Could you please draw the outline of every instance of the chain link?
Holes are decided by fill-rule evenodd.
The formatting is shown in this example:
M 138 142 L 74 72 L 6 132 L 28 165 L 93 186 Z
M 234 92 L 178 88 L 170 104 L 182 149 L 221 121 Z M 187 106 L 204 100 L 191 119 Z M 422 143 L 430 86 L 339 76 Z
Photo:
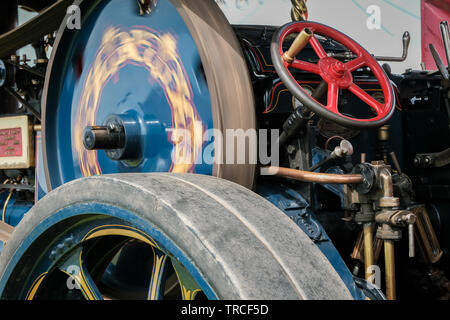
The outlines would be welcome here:
M 308 19 L 308 12 L 307 8 L 306 3 L 307 0 L 291 0 L 292 6 L 291 13 L 291 17 L 293 21 L 304 21 Z

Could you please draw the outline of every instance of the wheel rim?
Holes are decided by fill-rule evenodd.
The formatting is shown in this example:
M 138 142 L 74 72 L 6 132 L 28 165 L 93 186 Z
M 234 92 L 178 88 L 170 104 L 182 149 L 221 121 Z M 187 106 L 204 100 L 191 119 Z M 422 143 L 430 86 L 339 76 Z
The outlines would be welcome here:
M 198 271 L 176 246 L 157 229 L 151 226 L 141 227 L 149 224 L 141 220 L 138 227 L 129 221 L 117 217 L 123 217 L 129 220 L 137 220 L 125 210 L 100 204 L 70 206 L 62 210 L 39 225 L 27 239 L 32 245 L 23 244 L 19 250 L 21 258 L 16 261 L 10 279 L 16 279 L 2 284 L 2 299 L 22 299 L 31 300 L 35 299 L 54 300 L 68 299 L 89 300 L 116 299 L 151 300 L 174 299 L 192 300 L 201 299 L 217 299 L 216 295 Z M 19 275 L 25 270 L 28 275 L 24 278 Z M 80 215 L 80 210 L 85 211 L 89 206 L 89 211 Z M 101 210 L 104 214 L 90 214 Z M 48 225 L 44 232 L 39 232 L 44 226 Z M 28 261 L 27 257 L 33 257 L 33 262 Z M 108 213 L 113 213 L 115 217 L 111 217 Z M 44 245 L 47 250 L 41 250 Z
M 145 174 L 123 174 L 84 178 L 66 184 L 54 190 L 37 203 L 17 227 L 2 252 L 3 257 L 0 261 L 0 296 L 4 299 L 25 299 L 31 290 L 56 264 L 63 265 L 70 256 L 74 261 L 66 266 L 77 265 L 81 253 L 74 251 L 81 242 L 87 256 L 91 247 L 87 241 L 97 241 L 108 235 L 106 242 L 111 250 L 93 250 L 94 258 L 87 257 L 86 262 L 93 261 L 98 268 L 93 268 L 92 263 L 85 266 L 98 286 L 99 273 L 94 270 L 104 270 L 108 255 L 111 259 L 115 252 L 110 247 L 115 245 L 110 237 L 127 236 L 135 241 L 155 243 L 175 264 L 180 263 L 208 299 L 351 299 L 353 294 L 359 296 L 348 270 L 342 275 L 308 236 L 288 217 L 273 205 L 248 189 L 225 180 L 203 175 L 185 174 L 150 173 Z M 138 287 L 148 288 L 149 280 L 142 280 Z M 66 289 L 67 274 L 63 278 L 61 287 Z M 281 228 L 286 231 L 281 239 L 278 232 Z M 109 274 L 120 275 L 119 271 L 112 270 Z M 146 270 L 153 270 L 152 264 L 147 264 Z M 138 232 L 130 236 L 129 231 Z

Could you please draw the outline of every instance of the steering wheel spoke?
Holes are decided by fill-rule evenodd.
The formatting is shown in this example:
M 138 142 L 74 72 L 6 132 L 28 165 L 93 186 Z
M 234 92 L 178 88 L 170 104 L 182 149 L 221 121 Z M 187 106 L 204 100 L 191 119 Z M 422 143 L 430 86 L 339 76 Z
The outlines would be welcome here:
M 345 64 L 346 69 L 350 72 L 352 72 L 366 65 L 367 64 L 367 60 L 363 56 L 359 56 L 359 57 L 353 60 L 346 63 Z
M 383 109 L 382 104 L 377 101 L 356 84 L 352 84 L 349 88 L 350 91 L 360 99 L 367 104 L 376 112 L 378 117 L 383 112 L 382 109 Z
M 334 113 L 339 113 L 338 108 L 339 92 L 339 88 L 336 84 L 332 83 L 331 82 L 328 86 L 328 94 L 327 109 L 333 112 Z
M 323 47 L 318 40 L 315 35 L 311 37 L 310 41 L 309 41 L 313 49 L 316 53 L 320 59 L 322 59 L 328 57 L 328 56 Z
M 308 62 L 296 59 L 289 65 L 292 67 L 298 70 L 305 71 L 319 75 L 320 73 L 320 69 L 318 65 L 313 63 Z

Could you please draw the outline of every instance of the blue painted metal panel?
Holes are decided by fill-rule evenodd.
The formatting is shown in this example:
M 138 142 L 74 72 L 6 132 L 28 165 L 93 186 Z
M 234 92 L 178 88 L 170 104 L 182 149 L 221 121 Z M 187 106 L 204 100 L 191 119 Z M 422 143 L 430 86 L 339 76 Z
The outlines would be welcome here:
M 21 220 L 26 213 L 31 209 L 34 204 L 32 201 L 18 201 L 16 196 L 14 194 L 9 201 L 7 206 L 5 210 L 5 220 L 4 222 L 10 225 L 15 227 Z M 5 191 L 0 194 L 0 208 L 3 210 L 5 202 L 10 192 Z
M 327 258 L 338 273 L 355 299 L 365 299 L 365 296 L 357 286 L 351 273 L 323 227 L 315 217 L 314 212 L 305 198 L 300 194 L 294 190 L 289 188 L 280 183 L 267 185 L 261 184 L 257 186 L 257 193 L 264 197 L 280 209 L 294 221 L 314 242 Z

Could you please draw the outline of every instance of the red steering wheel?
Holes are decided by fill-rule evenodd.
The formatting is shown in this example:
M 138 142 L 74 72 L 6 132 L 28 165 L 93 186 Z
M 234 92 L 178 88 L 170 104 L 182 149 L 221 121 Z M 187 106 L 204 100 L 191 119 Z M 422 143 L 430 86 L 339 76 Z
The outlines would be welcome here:
M 284 26 L 274 35 L 271 46 L 271 53 L 274 66 L 280 78 L 292 94 L 309 109 L 320 116 L 347 127 L 366 128 L 378 127 L 386 123 L 391 117 L 395 109 L 395 100 L 392 87 L 389 80 L 384 71 L 375 59 L 363 48 L 356 42 L 342 33 L 330 27 L 315 22 L 293 22 Z M 299 33 L 305 30 L 309 37 L 308 42 L 319 58 L 319 62 L 316 64 L 293 58 L 288 60 L 284 58 L 283 43 L 288 36 L 294 33 Z M 327 105 L 323 105 L 306 92 L 293 77 L 288 68 L 292 68 L 320 75 L 328 86 Z M 343 114 L 338 110 L 339 90 L 348 90 L 365 103 L 372 109 L 376 116 L 369 119 L 354 118 Z M 352 72 L 362 67 L 368 67 L 377 79 L 384 95 L 384 102 L 377 101 L 354 82 Z M 357 57 L 349 62 L 344 63 L 328 55 L 319 41 L 313 34 L 318 34 L 334 40 L 343 45 Z

